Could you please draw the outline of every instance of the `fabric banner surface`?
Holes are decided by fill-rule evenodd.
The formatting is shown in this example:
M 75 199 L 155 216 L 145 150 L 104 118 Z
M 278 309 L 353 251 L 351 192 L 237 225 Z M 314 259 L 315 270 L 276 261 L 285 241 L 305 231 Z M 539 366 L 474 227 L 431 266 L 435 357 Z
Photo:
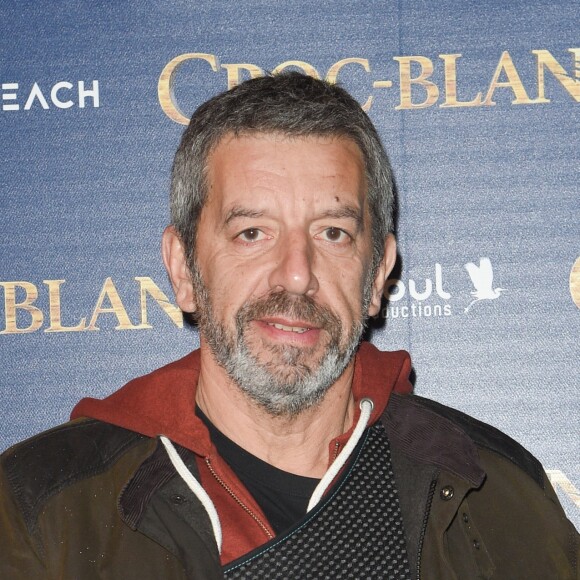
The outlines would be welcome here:
M 160 235 L 168 221 L 169 176 L 172 158 L 187 119 L 201 102 L 245 79 L 271 71 L 294 69 L 341 84 L 357 98 L 377 127 L 393 163 L 398 193 L 398 260 L 380 316 L 372 322 L 370 338 L 381 350 L 408 349 L 413 357 L 416 392 L 462 410 L 505 431 L 534 453 L 547 469 L 570 519 L 580 526 L 579 380 L 580 276 L 578 169 L 580 58 L 578 3 L 559 0 L 533 2 L 319 1 L 169 2 L 20 2 L 5 0 L 0 8 L 2 63 L 0 79 L 1 174 L 0 343 L 2 378 L 0 385 L 0 449 L 66 420 L 74 404 L 83 396 L 104 397 L 131 379 L 186 354 L 199 344 L 196 330 L 183 323 L 159 256 Z

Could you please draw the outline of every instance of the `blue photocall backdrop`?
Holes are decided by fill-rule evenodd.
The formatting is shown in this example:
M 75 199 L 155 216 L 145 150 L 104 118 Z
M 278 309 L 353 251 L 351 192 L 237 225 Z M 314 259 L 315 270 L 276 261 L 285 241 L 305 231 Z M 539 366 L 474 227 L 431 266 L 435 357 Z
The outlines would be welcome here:
M 580 296 L 578 150 L 580 83 L 579 4 L 571 1 L 331 1 L 159 2 L 128 0 L 117 3 L 72 1 L 27 3 L 5 0 L 0 7 L 1 236 L 0 287 L 1 411 L 0 448 L 67 420 L 71 408 L 83 396 L 104 397 L 130 379 L 180 357 L 198 345 L 197 331 L 183 324 L 159 256 L 160 235 L 168 221 L 169 168 L 187 117 L 208 97 L 261 72 L 293 68 L 341 83 L 361 102 L 377 127 L 393 162 L 399 195 L 399 268 L 371 340 L 382 349 L 408 349 L 413 357 L 417 393 L 456 407 L 507 432 L 531 450 L 547 469 L 570 519 L 580 525 L 578 405 Z

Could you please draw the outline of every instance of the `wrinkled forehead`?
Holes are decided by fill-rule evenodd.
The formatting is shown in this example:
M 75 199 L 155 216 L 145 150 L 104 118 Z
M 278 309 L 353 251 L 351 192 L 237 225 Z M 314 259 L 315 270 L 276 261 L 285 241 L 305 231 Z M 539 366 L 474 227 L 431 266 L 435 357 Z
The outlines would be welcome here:
M 269 188 L 275 190 L 279 188 L 290 194 L 304 192 L 316 187 L 320 187 L 320 197 L 334 188 L 338 192 L 353 193 L 361 196 L 361 201 L 366 197 L 367 183 L 365 163 L 359 147 L 352 139 L 334 135 L 290 135 L 274 132 L 245 132 L 241 134 L 228 133 L 221 138 L 208 157 L 206 167 L 207 202 L 213 193 L 226 189 L 229 193 L 248 187 L 266 194 Z
M 212 185 L 211 177 L 215 177 L 223 168 L 214 162 L 224 149 L 239 149 L 236 144 L 242 145 L 254 141 L 268 141 L 271 145 L 272 154 L 277 143 L 295 145 L 297 149 L 302 148 L 312 151 L 325 148 L 330 144 L 340 146 L 334 148 L 335 152 L 344 153 L 348 152 L 350 159 L 355 162 L 362 173 L 365 188 L 367 186 L 368 176 L 368 169 L 366 159 L 360 146 L 351 136 L 338 133 L 324 134 L 326 133 L 297 134 L 275 131 L 244 130 L 235 132 L 229 131 L 220 136 L 209 148 L 206 157 L 204 171 L 209 193 Z M 305 159 L 305 164 L 310 160 Z

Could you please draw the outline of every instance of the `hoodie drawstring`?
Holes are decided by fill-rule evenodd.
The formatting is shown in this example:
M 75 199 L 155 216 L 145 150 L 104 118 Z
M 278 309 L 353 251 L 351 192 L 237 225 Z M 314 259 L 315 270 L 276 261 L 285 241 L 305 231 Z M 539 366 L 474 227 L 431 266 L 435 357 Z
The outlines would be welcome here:
M 333 462 L 315 489 L 308 504 L 307 512 L 311 511 L 319 502 L 325 492 L 347 461 L 360 440 L 369 421 L 374 405 L 373 400 L 364 397 L 359 404 L 361 411 L 359 419 L 350 438 L 342 450 Z M 222 532 L 218 513 L 210 497 L 198 481 L 189 470 L 177 452 L 171 441 L 165 436 L 161 435 L 160 438 L 175 469 L 195 496 L 199 499 L 209 516 L 219 553 L 221 554 L 222 542 Z
M 165 447 L 171 461 L 176 470 L 192 492 L 200 501 L 208 514 L 213 530 L 214 535 L 219 553 L 221 554 L 222 542 L 222 534 L 220 520 L 216 509 L 210 497 L 187 467 L 177 452 L 171 441 L 166 437 L 162 435 L 160 437 L 161 441 Z
M 325 491 L 335 478 L 347 461 L 349 457 L 361 438 L 370 418 L 374 405 L 373 401 L 368 398 L 363 398 L 359 404 L 361 411 L 359 419 L 355 428 L 351 436 L 343 449 L 336 458 L 316 487 L 312 495 L 307 508 L 307 512 L 311 511 L 319 502 Z

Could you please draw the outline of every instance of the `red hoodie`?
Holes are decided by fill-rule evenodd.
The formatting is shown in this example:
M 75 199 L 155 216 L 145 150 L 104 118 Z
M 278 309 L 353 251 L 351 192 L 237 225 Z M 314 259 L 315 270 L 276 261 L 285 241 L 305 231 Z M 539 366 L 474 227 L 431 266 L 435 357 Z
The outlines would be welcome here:
M 241 556 L 274 537 L 274 532 L 260 508 L 224 460 L 220 457 L 210 439 L 207 428 L 194 413 L 197 381 L 200 367 L 200 352 L 194 352 L 145 376 L 132 380 L 119 390 L 103 400 L 83 398 L 72 411 L 71 418 L 90 417 L 131 430 L 150 437 L 165 436 L 196 454 L 202 485 L 212 500 L 219 514 L 223 535 L 221 559 L 223 565 Z M 385 410 L 391 392 L 407 393 L 413 390 L 408 378 L 411 368 L 410 356 L 405 351 L 381 352 L 369 343 L 362 343 L 356 356 L 352 390 L 356 404 L 365 396 L 373 400 L 374 406 L 369 425 L 375 423 Z M 329 443 L 329 465 L 347 442 L 360 414 L 359 406 L 355 404 L 353 427 Z

